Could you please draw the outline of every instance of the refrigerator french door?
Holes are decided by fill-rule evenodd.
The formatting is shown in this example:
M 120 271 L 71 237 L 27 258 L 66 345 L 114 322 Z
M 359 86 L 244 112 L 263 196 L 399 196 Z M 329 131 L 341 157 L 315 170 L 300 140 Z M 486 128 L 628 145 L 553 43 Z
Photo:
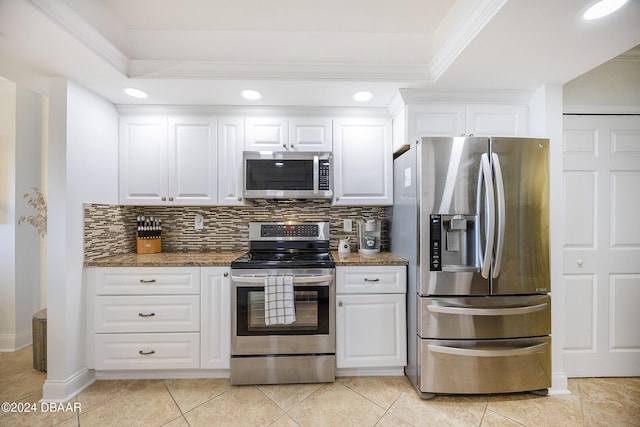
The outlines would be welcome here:
M 406 373 L 424 399 L 439 393 L 493 393 L 544 390 L 551 384 L 550 351 L 550 332 L 548 192 L 548 140 L 516 138 L 423 138 L 394 161 L 394 205 L 391 230 L 391 250 L 409 260 L 409 291 L 408 295 L 409 357 Z

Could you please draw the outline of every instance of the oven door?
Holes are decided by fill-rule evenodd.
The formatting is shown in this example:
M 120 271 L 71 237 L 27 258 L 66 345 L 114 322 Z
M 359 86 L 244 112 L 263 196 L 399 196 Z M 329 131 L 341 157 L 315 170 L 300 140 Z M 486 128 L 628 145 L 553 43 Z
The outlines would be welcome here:
M 335 354 L 335 298 L 334 271 L 330 268 L 317 273 L 285 271 L 281 270 L 276 274 L 268 269 L 257 272 L 249 270 L 232 271 L 232 356 L 259 355 L 328 354 Z M 264 297 L 265 291 L 265 278 L 270 275 L 293 275 L 295 310 L 296 320 L 290 324 L 267 325 L 265 321 Z

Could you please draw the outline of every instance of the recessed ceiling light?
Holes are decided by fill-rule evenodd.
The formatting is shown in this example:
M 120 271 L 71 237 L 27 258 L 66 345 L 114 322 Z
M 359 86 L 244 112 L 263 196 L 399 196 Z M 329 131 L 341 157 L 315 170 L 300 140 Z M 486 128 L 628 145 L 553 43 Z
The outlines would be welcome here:
M 601 18 L 610 14 L 614 12 L 623 6 L 628 0 L 600 0 L 591 6 L 584 12 L 583 17 L 586 20 L 593 20 Z
M 245 99 L 252 100 L 256 100 L 261 99 L 261 93 L 256 90 L 248 89 L 242 91 L 242 95 Z
M 123 88 L 124 92 L 128 95 L 132 97 L 139 98 L 143 99 L 148 97 L 147 93 L 139 89 L 133 88 Z
M 358 102 L 365 102 L 370 100 L 373 96 L 372 92 L 368 91 L 360 91 L 353 94 L 353 99 Z

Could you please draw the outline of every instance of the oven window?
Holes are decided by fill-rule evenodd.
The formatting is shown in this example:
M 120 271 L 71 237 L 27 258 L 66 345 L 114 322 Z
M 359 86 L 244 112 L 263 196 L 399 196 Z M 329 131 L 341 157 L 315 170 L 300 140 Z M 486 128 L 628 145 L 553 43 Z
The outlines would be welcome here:
M 288 325 L 265 325 L 264 296 L 264 287 L 237 287 L 237 332 L 238 336 L 269 335 L 277 334 L 284 335 L 306 335 L 329 334 L 329 288 L 326 286 L 306 287 L 294 288 L 295 298 L 295 313 L 296 321 Z
M 264 159 L 254 160 L 248 159 L 246 162 L 246 190 L 313 190 L 313 160 L 278 160 Z

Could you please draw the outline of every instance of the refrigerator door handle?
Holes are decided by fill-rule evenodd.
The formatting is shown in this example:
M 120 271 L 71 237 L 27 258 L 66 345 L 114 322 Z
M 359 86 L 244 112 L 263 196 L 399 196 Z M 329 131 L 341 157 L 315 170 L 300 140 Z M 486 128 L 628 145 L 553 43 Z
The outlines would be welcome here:
M 488 279 L 491 267 L 491 262 L 493 254 L 495 227 L 495 199 L 491 166 L 487 153 L 481 154 L 481 161 L 478 180 L 477 207 L 482 206 L 481 199 L 482 189 L 485 189 L 486 222 L 485 229 L 485 244 L 484 253 L 480 247 L 479 254 L 481 269 L 481 274 L 483 278 Z M 478 233 L 480 233 L 479 228 L 478 226 Z
M 496 186 L 497 198 L 497 213 L 498 225 L 496 247 L 496 254 L 493 268 L 492 277 L 497 278 L 500 273 L 505 243 L 506 221 L 506 216 L 505 193 L 501 167 L 498 155 L 496 153 L 492 153 L 492 160 Z
M 431 352 L 451 355 L 475 357 L 502 357 L 534 354 L 544 349 L 549 343 L 543 343 L 521 348 L 506 349 L 486 350 L 462 348 L 434 345 L 428 345 L 428 348 Z
M 530 306 L 502 308 L 496 308 L 492 309 L 488 308 L 474 308 L 439 306 L 431 305 L 427 306 L 428 311 L 434 313 L 461 315 L 486 316 L 518 315 L 520 315 L 541 311 L 547 309 L 548 304 L 546 303 Z

